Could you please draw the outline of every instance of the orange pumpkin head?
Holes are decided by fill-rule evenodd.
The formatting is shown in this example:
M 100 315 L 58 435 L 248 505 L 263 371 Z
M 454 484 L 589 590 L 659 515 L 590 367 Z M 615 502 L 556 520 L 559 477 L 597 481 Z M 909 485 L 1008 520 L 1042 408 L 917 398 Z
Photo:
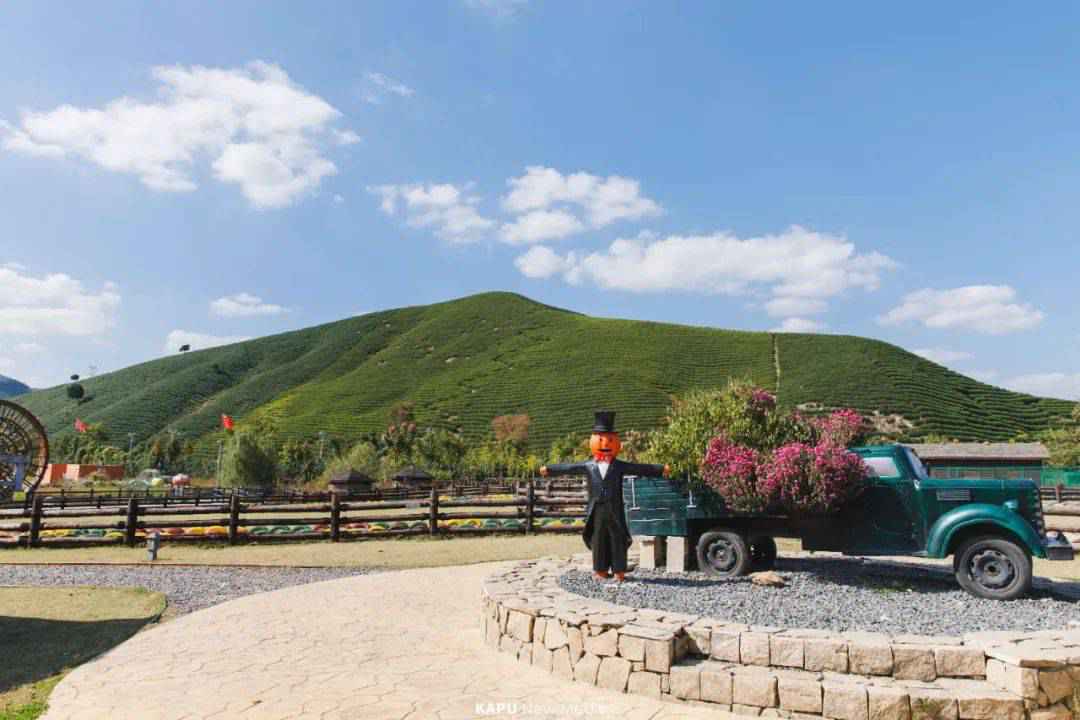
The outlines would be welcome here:
M 614 432 L 595 432 L 591 435 L 590 442 L 590 448 L 596 461 L 601 462 L 612 462 L 618 454 L 621 448 L 621 443 L 618 434 Z

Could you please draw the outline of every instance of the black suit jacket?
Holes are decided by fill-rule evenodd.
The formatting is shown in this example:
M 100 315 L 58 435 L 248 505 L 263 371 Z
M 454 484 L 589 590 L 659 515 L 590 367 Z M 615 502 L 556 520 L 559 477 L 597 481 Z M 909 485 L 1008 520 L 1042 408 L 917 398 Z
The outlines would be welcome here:
M 547 465 L 549 476 L 587 475 L 588 479 L 588 495 L 587 518 L 583 536 L 586 546 L 591 548 L 595 511 L 599 503 L 610 503 L 619 528 L 624 536 L 628 547 L 632 541 L 626 519 L 623 496 L 623 480 L 625 476 L 660 477 L 663 473 L 663 466 L 628 462 L 615 459 L 609 466 L 606 476 L 602 476 L 596 460 L 584 462 Z

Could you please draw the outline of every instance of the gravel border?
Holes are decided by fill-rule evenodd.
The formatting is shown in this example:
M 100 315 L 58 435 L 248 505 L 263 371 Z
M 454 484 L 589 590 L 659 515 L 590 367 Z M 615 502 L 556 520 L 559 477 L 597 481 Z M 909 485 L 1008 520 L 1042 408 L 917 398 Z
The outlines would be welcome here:
M 650 608 L 711 617 L 732 622 L 788 628 L 807 628 L 838 631 L 867 631 L 929 635 L 953 635 L 986 630 L 1052 630 L 1080 624 L 1080 604 L 1071 593 L 1055 592 L 1048 583 L 1039 583 L 1029 597 L 1012 601 L 996 601 L 977 598 L 960 589 L 953 578 L 935 567 L 862 561 L 844 558 L 780 558 L 775 569 L 787 583 L 781 588 L 755 586 L 749 578 L 717 579 L 696 572 L 679 575 L 647 570 L 635 570 L 623 584 L 598 581 L 584 570 L 571 570 L 559 578 L 559 585 L 569 592 L 636 608 Z
M 188 613 L 248 595 L 309 583 L 373 573 L 367 568 L 320 568 L 193 566 L 47 565 L 0 565 L 0 586 L 86 586 L 141 587 L 166 594 L 168 602 L 168 613 L 175 615 Z

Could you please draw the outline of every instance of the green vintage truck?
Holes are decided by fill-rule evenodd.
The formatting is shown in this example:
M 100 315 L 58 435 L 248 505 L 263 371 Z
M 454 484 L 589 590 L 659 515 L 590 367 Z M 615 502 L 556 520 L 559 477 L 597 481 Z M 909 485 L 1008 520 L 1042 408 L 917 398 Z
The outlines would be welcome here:
M 776 537 L 800 538 L 804 550 L 840 552 L 847 555 L 939 558 L 954 557 L 954 573 L 961 587 L 976 596 L 994 599 L 1013 599 L 1028 593 L 1032 583 L 1032 557 L 1054 560 L 1072 560 L 1074 550 L 1061 534 L 1046 535 L 1039 487 L 1032 480 L 932 479 L 915 453 L 901 444 L 854 448 L 871 471 L 867 487 L 857 500 L 835 516 L 809 518 L 728 512 L 719 496 L 708 490 L 693 491 L 680 482 L 661 478 L 638 478 L 627 480 L 623 498 L 632 535 L 685 537 L 695 549 L 698 568 L 715 576 L 736 576 L 773 566 L 777 554 Z

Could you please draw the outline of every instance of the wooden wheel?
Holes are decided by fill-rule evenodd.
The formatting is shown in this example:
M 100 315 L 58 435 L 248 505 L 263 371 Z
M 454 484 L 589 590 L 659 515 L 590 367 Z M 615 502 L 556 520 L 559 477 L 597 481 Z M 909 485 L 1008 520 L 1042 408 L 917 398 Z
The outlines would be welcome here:
M 24 408 L 10 401 L 0 400 L 0 495 L 5 489 L 30 492 L 35 490 L 44 477 L 48 463 L 49 453 L 47 433 L 37 418 Z M 14 487 L 17 468 L 22 465 L 22 480 L 21 487 Z

